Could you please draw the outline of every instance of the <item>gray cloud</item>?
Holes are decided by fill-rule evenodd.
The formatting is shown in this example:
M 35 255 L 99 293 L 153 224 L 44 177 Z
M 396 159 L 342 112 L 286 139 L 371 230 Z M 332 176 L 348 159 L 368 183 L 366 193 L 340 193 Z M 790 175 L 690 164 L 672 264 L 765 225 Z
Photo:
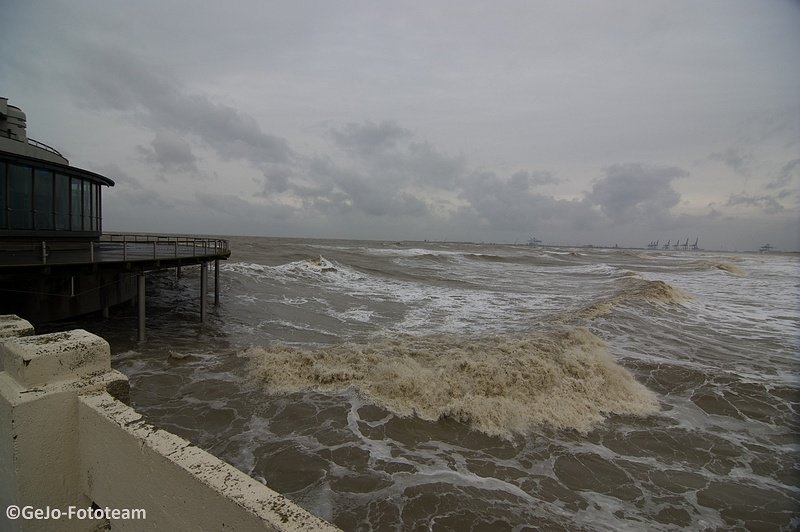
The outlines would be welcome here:
M 615 10 L 602 3 L 512 2 L 502 8 L 471 0 L 442 3 L 414 11 L 383 2 L 322 4 L 249 2 L 198 9 L 149 0 L 134 3 L 77 0 L 67 3 L 11 2 L 0 38 L 0 75 L 7 95 L 28 113 L 31 136 L 63 150 L 77 166 L 100 171 L 120 164 L 126 172 L 108 172 L 119 184 L 108 192 L 107 219 L 121 229 L 186 230 L 221 231 L 383 238 L 441 237 L 511 241 L 533 234 L 550 242 L 603 242 L 611 238 L 634 246 L 664 236 L 699 236 L 709 245 L 753 245 L 768 234 L 772 244 L 795 245 L 798 207 L 798 71 L 795 67 L 800 11 L 796 2 L 639 2 Z M 159 182 L 159 172 L 219 176 L 190 183 Z M 692 182 L 681 179 L 692 166 Z
M 190 92 L 159 65 L 147 63 L 132 53 L 117 47 L 84 45 L 79 75 L 72 78 L 73 87 L 78 97 L 90 108 L 103 107 L 114 110 L 134 113 L 143 122 L 162 131 L 171 130 L 195 136 L 203 141 L 225 159 L 245 159 L 256 165 L 275 163 L 288 163 L 294 155 L 285 139 L 263 132 L 253 118 L 230 106 L 214 102 L 204 95 Z
M 469 212 L 478 217 L 483 224 L 498 230 L 510 231 L 514 230 L 527 232 L 545 230 L 549 232 L 561 226 L 582 230 L 588 228 L 592 221 L 599 218 L 587 200 L 564 200 L 534 192 L 534 186 L 538 184 L 543 174 L 520 171 L 507 178 L 502 178 L 491 172 L 474 172 L 464 182 L 460 197 L 468 203 L 469 207 L 462 209 L 460 216 L 465 217 Z
M 393 122 L 385 121 L 380 123 L 366 122 L 361 124 L 349 123 L 339 128 L 329 128 L 327 133 L 337 151 L 329 155 L 320 154 L 304 158 L 296 157 L 293 166 L 284 165 L 265 172 L 261 195 L 265 197 L 286 194 L 301 202 L 304 209 L 328 214 L 357 212 L 372 216 L 418 217 L 431 215 L 428 194 L 451 190 L 464 171 L 465 161 L 460 157 L 452 157 L 443 153 L 430 143 L 416 140 L 410 131 Z
M 137 149 L 145 161 L 158 167 L 165 172 L 185 172 L 198 173 L 197 158 L 192 151 L 191 145 L 179 136 L 168 132 L 158 131 L 149 146 L 137 146 Z
M 464 159 L 444 154 L 429 142 L 415 140 L 412 132 L 391 121 L 384 121 L 378 124 L 367 122 L 362 124 L 350 123 L 341 128 L 330 128 L 329 136 L 334 139 L 336 146 L 344 150 L 350 157 L 353 164 L 362 169 L 374 180 L 390 181 L 396 185 L 412 183 L 431 186 L 435 188 L 452 186 L 454 181 L 464 170 Z
M 670 209 L 679 204 L 681 197 L 672 186 L 672 181 L 689 175 L 686 171 L 676 167 L 651 167 L 638 163 L 610 165 L 604 169 L 605 175 L 593 183 L 591 191 L 585 195 L 592 203 L 596 204 L 605 215 L 616 224 L 637 222 L 662 221 L 670 217 Z
M 267 222 L 271 222 L 277 219 L 285 219 L 293 215 L 294 210 L 289 207 L 275 204 L 259 205 L 246 200 L 232 194 L 215 194 L 196 192 L 194 196 L 198 204 L 204 208 L 211 209 L 214 213 L 224 215 L 233 219 L 246 220 L 255 227 L 267 226 Z
M 784 212 L 785 208 L 777 199 L 788 196 L 788 192 L 774 196 L 767 195 L 755 196 L 742 193 L 740 194 L 732 194 L 726 204 L 728 206 L 754 206 L 759 208 L 766 214 L 775 214 Z
M 412 136 L 409 131 L 390 121 L 384 121 L 379 123 L 367 122 L 362 124 L 350 123 L 340 128 L 333 128 L 329 129 L 329 135 L 338 146 L 360 157 L 370 158 L 382 152 L 396 148 L 399 141 L 407 139 Z
M 787 162 L 782 167 L 775 178 L 766 185 L 766 189 L 778 189 L 789 185 L 792 180 L 800 176 L 800 157 Z
M 710 154 L 708 159 L 721 162 L 740 174 L 745 176 L 749 176 L 751 172 L 751 168 L 753 161 L 752 155 L 748 153 L 743 153 L 741 149 L 734 148 L 730 148 L 721 152 L 717 152 Z
M 427 207 L 419 198 L 405 188 L 412 180 L 407 174 L 398 179 L 391 179 L 388 173 L 363 173 L 355 169 L 338 166 L 330 159 L 315 158 L 312 162 L 310 175 L 316 179 L 313 186 L 295 187 L 295 191 L 310 205 L 329 211 L 333 209 L 343 212 L 355 211 L 374 216 L 416 216 L 429 214 Z

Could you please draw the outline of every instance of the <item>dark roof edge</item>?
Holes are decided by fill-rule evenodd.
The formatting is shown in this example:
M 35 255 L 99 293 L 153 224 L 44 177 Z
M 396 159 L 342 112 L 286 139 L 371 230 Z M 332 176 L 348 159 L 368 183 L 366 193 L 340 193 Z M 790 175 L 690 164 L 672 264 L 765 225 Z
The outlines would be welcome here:
M 65 171 L 74 174 L 78 174 L 82 177 L 86 177 L 109 187 L 114 186 L 115 182 L 111 179 L 100 174 L 68 165 L 47 161 L 40 159 L 10 152 L 0 150 L 0 155 L 4 159 L 13 161 L 17 161 L 23 164 L 32 164 L 37 167 L 51 169 L 55 171 Z

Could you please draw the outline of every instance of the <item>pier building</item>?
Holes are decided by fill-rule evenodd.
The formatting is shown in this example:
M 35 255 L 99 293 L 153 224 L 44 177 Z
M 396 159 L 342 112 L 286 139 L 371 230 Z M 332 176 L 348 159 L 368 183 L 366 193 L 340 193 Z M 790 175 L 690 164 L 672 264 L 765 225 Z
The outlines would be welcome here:
M 214 303 L 219 304 L 219 261 L 230 257 L 227 240 L 199 236 L 116 234 L 103 234 L 103 190 L 115 184 L 113 180 L 97 173 L 71 166 L 66 158 L 54 148 L 28 137 L 25 112 L 9 103 L 7 98 L 0 97 L 0 314 L 15 314 L 36 324 L 93 312 L 108 314 L 110 307 L 129 301 L 137 302 L 139 314 L 139 338 L 143 340 L 145 332 L 145 276 L 147 272 L 175 267 L 179 275 L 181 267 L 200 265 L 199 312 L 201 321 L 205 319 L 207 307 L 208 269 L 214 265 Z

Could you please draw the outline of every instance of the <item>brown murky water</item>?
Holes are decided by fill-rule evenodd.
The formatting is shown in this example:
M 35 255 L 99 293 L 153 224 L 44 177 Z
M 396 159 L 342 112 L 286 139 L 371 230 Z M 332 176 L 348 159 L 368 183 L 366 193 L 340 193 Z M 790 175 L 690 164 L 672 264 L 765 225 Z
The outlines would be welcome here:
M 236 237 L 232 241 L 233 256 L 222 268 L 222 302 L 204 328 L 196 324 L 198 271 L 185 270 L 179 281 L 169 272 L 151 276 L 148 286 L 148 342 L 136 344 L 134 310 L 120 308 L 108 322 L 90 318 L 78 323 L 110 340 L 116 367 L 131 377 L 133 403 L 152 423 L 182 435 L 346 530 L 699 530 L 710 529 L 791 530 L 800 528 L 798 334 L 800 322 L 800 262 L 796 256 L 566 249 L 456 244 L 319 241 Z

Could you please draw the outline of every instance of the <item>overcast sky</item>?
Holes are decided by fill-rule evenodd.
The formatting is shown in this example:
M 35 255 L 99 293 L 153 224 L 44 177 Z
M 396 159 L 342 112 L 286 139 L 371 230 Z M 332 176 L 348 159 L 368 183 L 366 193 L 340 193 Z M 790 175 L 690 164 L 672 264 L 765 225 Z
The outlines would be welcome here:
M 232 1 L 228 2 L 69 0 L 59 2 L 6 0 L 0 18 L 0 94 L 27 112 L 29 136 L 58 148 L 73 165 L 108 175 L 117 185 L 104 191 L 105 230 L 350 238 L 524 242 L 533 235 L 547 243 L 644 246 L 652 240 L 700 239 L 700 246 L 713 249 L 800 248 L 800 2 L 787 0 L 549 1 Z

